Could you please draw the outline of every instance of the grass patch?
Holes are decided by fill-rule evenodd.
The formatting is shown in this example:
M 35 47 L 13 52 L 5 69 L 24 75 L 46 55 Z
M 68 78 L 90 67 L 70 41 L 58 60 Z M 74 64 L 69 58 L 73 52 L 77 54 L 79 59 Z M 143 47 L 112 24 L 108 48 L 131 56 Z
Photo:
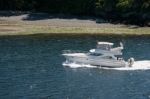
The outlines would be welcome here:
M 137 35 L 150 35 L 150 27 L 136 27 L 136 28 L 129 26 L 123 25 L 103 24 L 98 24 L 97 26 L 93 26 L 89 25 L 87 27 L 74 25 L 72 24 L 76 24 L 78 23 L 73 23 L 69 22 L 73 25 L 71 26 L 66 26 L 55 24 L 53 26 L 53 23 L 45 23 L 45 21 L 39 21 L 39 23 L 26 21 L 3 21 L 1 22 L 0 23 L 0 36 L 9 35 L 23 35 L 40 34 L 69 34 L 67 35 L 76 34 L 82 34 L 99 35 L 123 35 L 121 36 L 128 35 L 134 36 Z M 61 21 L 56 20 L 55 22 L 61 23 Z M 66 22 L 62 23 L 65 24 L 65 23 Z M 78 21 L 80 22 L 79 19 Z M 92 22 L 91 24 L 93 24 Z M 98 26 L 100 27 L 97 27 Z
M 125 27 L 111 28 L 113 27 L 108 28 L 110 27 L 105 28 L 107 27 L 101 28 L 95 28 L 79 27 L 42 27 L 32 26 L 34 27 L 26 28 L 26 32 L 27 34 L 30 33 L 28 34 L 44 33 L 57 33 L 62 34 L 60 33 L 73 34 L 71 33 L 75 34 L 73 33 L 78 34 L 82 34 L 80 33 L 85 34 L 111 34 L 126 35 L 150 35 L 150 28 L 146 27 L 139 28 L 133 29 Z

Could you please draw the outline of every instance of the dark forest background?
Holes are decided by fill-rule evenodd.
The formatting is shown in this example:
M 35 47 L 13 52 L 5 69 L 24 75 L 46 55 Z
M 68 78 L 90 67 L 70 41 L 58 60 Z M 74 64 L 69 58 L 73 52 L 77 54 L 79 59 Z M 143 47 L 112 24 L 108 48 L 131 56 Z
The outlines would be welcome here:
M 102 18 L 111 22 L 118 22 L 134 24 L 141 25 L 141 26 L 148 25 L 150 24 L 150 0 L 0 0 L 0 10 L 4 10 L 21 11 L 41 12 L 46 12 L 52 14 L 63 14 L 68 15 L 87 16 L 92 16 Z

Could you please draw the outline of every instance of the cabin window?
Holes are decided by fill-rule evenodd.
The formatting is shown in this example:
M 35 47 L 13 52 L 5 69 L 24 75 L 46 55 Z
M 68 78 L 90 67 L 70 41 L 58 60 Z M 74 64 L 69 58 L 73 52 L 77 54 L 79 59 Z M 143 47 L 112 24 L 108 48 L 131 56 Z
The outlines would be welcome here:
M 111 56 L 105 56 L 102 58 L 109 59 L 113 59 L 113 57 Z
M 103 54 L 97 53 L 90 53 L 90 55 L 97 56 L 101 56 Z
M 97 45 L 97 48 L 104 50 L 110 50 L 111 48 L 111 46 L 109 45 Z

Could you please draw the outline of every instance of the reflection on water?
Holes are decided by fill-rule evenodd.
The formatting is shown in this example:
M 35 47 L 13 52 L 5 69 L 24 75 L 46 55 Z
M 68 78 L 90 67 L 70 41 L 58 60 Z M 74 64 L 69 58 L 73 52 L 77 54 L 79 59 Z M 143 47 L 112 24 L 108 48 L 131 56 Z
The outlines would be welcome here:
M 149 51 L 150 47 L 150 39 L 147 37 L 123 38 L 119 37 L 90 36 L 76 37 L 72 37 L 68 36 L 64 37 L 50 36 L 39 36 L 35 37 L 1 37 L 0 40 L 0 99 L 111 99 L 144 99 L 150 97 L 150 75 L 149 70 L 137 71 L 123 71 L 109 70 L 93 68 L 87 68 L 73 69 L 62 66 L 62 62 L 66 59 L 61 55 L 63 51 L 69 49 L 73 51 L 79 50 L 80 51 L 87 51 L 92 48 L 94 48 L 97 41 L 107 41 L 112 42 L 118 45 L 121 40 L 124 45 L 125 49 L 123 50 L 124 54 L 124 58 L 127 59 L 130 57 L 135 57 L 136 61 L 143 60 L 150 60 L 150 55 Z

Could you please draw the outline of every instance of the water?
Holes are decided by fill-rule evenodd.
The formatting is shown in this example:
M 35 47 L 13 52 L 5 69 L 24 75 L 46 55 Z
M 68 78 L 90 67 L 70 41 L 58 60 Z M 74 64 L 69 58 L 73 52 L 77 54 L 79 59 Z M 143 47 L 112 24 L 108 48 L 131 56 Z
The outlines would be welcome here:
M 61 55 L 64 50 L 81 51 L 87 51 L 91 48 L 94 48 L 97 41 L 108 41 L 113 42 L 118 44 L 121 40 L 124 44 L 124 58 L 127 59 L 130 57 L 135 57 L 136 61 L 146 60 L 150 60 L 150 38 L 146 37 L 125 38 L 117 37 L 109 37 L 87 36 L 79 37 L 63 36 L 59 37 L 55 36 L 37 36 L 33 37 L 1 37 L 0 40 L 0 99 L 150 99 L 150 70 L 120 70 L 105 69 L 91 68 L 71 68 L 63 66 L 62 63 L 66 59 Z

